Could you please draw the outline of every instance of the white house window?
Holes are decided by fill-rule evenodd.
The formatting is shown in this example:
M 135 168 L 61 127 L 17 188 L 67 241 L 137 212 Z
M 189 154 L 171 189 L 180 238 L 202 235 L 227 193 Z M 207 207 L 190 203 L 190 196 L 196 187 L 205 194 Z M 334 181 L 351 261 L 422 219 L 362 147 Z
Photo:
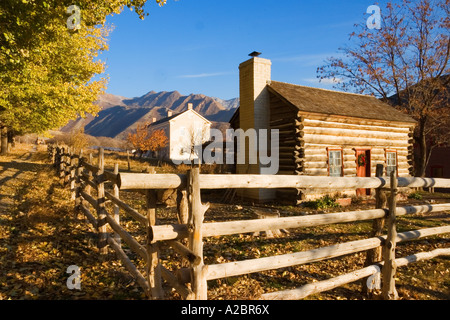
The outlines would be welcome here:
M 338 177 L 342 176 L 342 150 L 330 150 L 328 151 L 329 159 L 329 176 L 334 176 Z
M 387 176 L 391 176 L 391 172 L 396 172 L 397 168 L 397 153 L 394 151 L 387 151 L 386 154 L 386 172 Z

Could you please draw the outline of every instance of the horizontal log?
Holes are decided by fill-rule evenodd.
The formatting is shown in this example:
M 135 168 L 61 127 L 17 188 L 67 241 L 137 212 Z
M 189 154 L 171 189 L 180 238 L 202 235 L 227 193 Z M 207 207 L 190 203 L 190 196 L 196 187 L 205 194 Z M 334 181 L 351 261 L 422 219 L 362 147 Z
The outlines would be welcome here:
M 281 166 L 285 165 L 294 166 L 296 162 L 295 163 L 294 158 L 290 159 L 280 159 L 279 161 L 279 165 Z
M 103 172 L 104 178 L 105 176 L 105 181 L 110 181 L 115 184 L 118 184 L 119 182 L 118 174 L 115 174 L 112 172 L 106 170 Z
M 98 208 L 98 203 L 96 199 L 84 191 L 80 191 L 80 195 L 89 203 L 96 209 Z
M 268 175 L 240 175 L 200 174 L 200 185 L 202 189 L 242 188 L 318 188 L 339 189 L 346 188 L 350 189 L 363 188 L 379 188 L 377 187 L 389 188 L 390 178 L 364 177 L 326 177 L 320 176 Z M 423 187 L 450 188 L 450 179 L 436 178 L 425 178 L 412 177 L 408 178 L 398 178 L 398 187 Z
M 106 220 L 111 227 L 129 246 L 132 250 L 136 253 L 146 262 L 147 262 L 148 258 L 147 252 L 144 246 L 140 245 L 130 234 L 117 223 L 113 217 L 111 217 L 109 213 L 105 210 L 103 210 L 104 215 L 105 213 Z
M 207 265 L 207 279 L 210 280 L 269 270 L 320 261 L 345 255 L 373 249 L 382 245 L 386 236 L 372 238 L 347 242 L 311 250 L 289 254 L 232 262 L 220 264 Z M 397 234 L 396 242 L 400 242 L 450 232 L 450 226 L 439 227 L 410 231 Z
M 382 209 L 373 209 L 371 210 L 333 213 L 304 216 L 286 217 L 262 219 L 257 219 L 237 221 L 219 222 L 205 223 L 203 226 L 203 237 L 211 237 L 244 233 L 250 233 L 267 230 L 298 228 L 310 227 L 331 224 L 352 222 L 383 218 L 387 212 Z M 447 204 L 411 206 L 397 207 L 396 215 L 400 216 L 408 214 L 420 214 L 432 212 L 437 212 L 450 210 L 450 203 Z
M 98 225 L 97 224 L 97 220 L 92 214 L 88 208 L 82 203 L 81 202 L 79 209 L 80 207 L 81 212 L 85 215 L 89 222 L 91 223 L 95 230 L 97 230 Z
M 326 280 L 308 284 L 295 289 L 269 293 L 261 295 L 261 299 L 266 300 L 297 300 L 302 299 L 310 295 L 315 294 L 333 289 L 343 285 L 349 283 L 368 277 L 380 271 L 380 266 L 384 264 L 383 261 L 377 265 L 374 265 Z M 438 256 L 450 255 L 450 248 L 448 249 L 436 249 L 430 252 L 423 252 L 401 258 L 395 259 L 395 263 L 397 267 L 405 266 L 410 263 L 432 259 Z
M 378 266 L 370 266 L 365 268 L 361 269 L 342 275 L 329 279 L 317 282 L 307 284 L 298 288 L 294 289 L 286 290 L 275 292 L 268 293 L 261 295 L 260 300 L 298 300 L 303 299 L 308 296 L 314 294 L 333 289 L 341 286 L 370 276 L 376 273 L 380 270 Z
M 127 204 L 117 198 L 109 192 L 105 191 L 105 194 L 106 198 L 110 200 L 119 207 L 124 210 L 126 214 L 127 214 L 145 226 L 149 225 L 148 224 L 148 219 L 136 210 L 132 208 Z
M 133 189 L 181 189 L 186 187 L 186 175 L 176 174 L 154 174 L 126 173 L 120 173 L 119 178 L 118 185 L 120 189 L 130 190 Z
M 304 148 L 305 154 L 312 153 L 322 152 L 327 150 L 327 148 L 331 148 L 335 147 L 343 150 L 344 155 L 349 154 L 355 154 L 355 150 L 359 146 L 349 145 L 343 145 L 339 143 L 335 144 L 329 143 L 323 142 L 325 143 L 315 143 L 305 142 Z M 408 147 L 404 146 L 389 147 L 369 146 L 363 146 L 370 148 L 371 154 L 377 154 L 384 155 L 386 151 L 385 150 L 386 148 L 391 149 L 397 151 L 397 155 L 403 155 L 408 156 Z
M 395 128 L 408 129 L 413 128 L 415 124 L 414 123 L 406 122 L 388 121 L 378 120 L 364 119 L 357 117 L 342 116 L 319 114 L 321 113 L 313 113 L 298 111 L 297 116 L 305 119 L 302 121 L 313 120 L 324 121 L 328 122 L 339 123 L 354 124 L 358 125 L 375 126 L 379 126 Z
M 195 294 L 187 287 L 179 282 L 175 276 L 167 269 L 163 266 L 161 266 L 161 274 L 165 281 L 170 285 L 181 295 L 183 299 L 190 300 L 194 298 Z
M 142 274 L 138 271 L 136 267 L 131 261 L 126 254 L 122 249 L 120 245 L 116 242 L 114 238 L 109 235 L 108 234 L 107 241 L 110 246 L 116 253 L 119 259 L 120 259 L 124 266 L 136 280 L 138 283 L 144 290 L 148 295 L 150 291 L 150 289 L 148 283 Z
M 202 189 L 244 188 L 318 188 L 339 189 L 346 188 L 350 189 L 357 188 L 368 188 L 389 187 L 389 178 L 362 177 L 336 177 L 314 176 L 274 175 L 249 175 L 241 174 L 237 175 L 223 174 L 200 174 L 200 185 Z M 186 187 L 186 175 L 166 174 L 144 174 L 120 173 L 120 187 L 126 189 L 159 189 L 182 188 Z M 450 179 L 434 178 L 398 178 L 399 187 L 431 187 L 450 188 Z
M 305 168 L 304 171 L 306 175 L 313 176 L 328 176 L 328 169 L 326 168 Z
M 353 241 L 306 251 L 254 259 L 218 264 L 208 265 L 207 270 L 207 280 L 212 280 L 216 279 L 269 270 L 316 262 L 345 255 L 375 248 L 380 246 L 383 242 L 381 238 L 371 238 L 368 239 Z
M 310 168 L 314 169 L 316 168 L 327 169 L 328 167 L 327 161 L 323 162 L 310 161 L 306 160 L 305 159 L 304 164 L 305 169 L 310 169 Z
M 385 214 L 385 210 L 381 209 L 373 209 L 371 210 L 333 213 L 304 216 L 285 217 L 265 219 L 257 219 L 233 221 L 204 223 L 202 231 L 204 237 L 211 237 L 244 233 L 250 233 L 274 229 L 285 229 L 317 226 L 329 224 L 359 221 L 382 218 Z M 157 225 L 149 228 L 151 241 L 162 241 L 186 238 L 188 235 L 188 229 L 187 225 L 173 224 L 171 225 Z M 399 216 L 410 214 L 420 214 L 450 210 L 450 203 L 448 204 L 410 206 L 396 207 L 396 214 Z M 286 192 L 292 190 L 292 195 L 298 194 L 298 190 L 294 189 L 279 190 L 279 192 Z
M 295 150 L 294 145 L 290 145 L 292 146 L 280 147 L 279 145 L 278 149 L 275 149 L 275 151 L 278 150 L 279 154 L 286 153 L 288 153 L 293 154 L 293 153 L 296 149 Z
M 346 129 L 365 130 L 374 131 L 391 132 L 408 134 L 410 131 L 408 127 L 395 127 L 376 125 L 353 124 L 345 122 L 339 122 L 325 121 L 319 120 L 305 119 L 304 122 L 305 126 L 318 127 L 325 128 Z
M 277 174 L 280 175 L 294 175 L 295 173 L 295 172 L 291 170 L 292 171 L 285 171 L 279 170 Z
M 93 177 L 89 177 L 87 174 L 83 173 L 82 172 L 81 176 L 80 176 L 84 183 L 94 188 L 95 189 L 99 188 L 98 187 L 98 185 L 92 180 L 89 179 Z
M 374 210 L 347 212 L 303 216 L 285 217 L 275 218 L 257 219 L 234 221 L 205 223 L 203 227 L 203 237 L 210 237 L 246 233 L 258 232 L 267 230 L 292 229 L 330 224 L 365 220 L 382 218 L 387 213 L 382 209 L 374 209 Z
M 356 147 L 361 146 L 373 146 L 398 147 L 407 147 L 409 143 L 407 140 L 378 139 L 378 138 L 352 137 L 346 137 L 330 136 L 309 134 L 305 134 L 304 139 L 305 143 L 324 144 L 333 145 L 352 146 Z
M 286 123 L 272 124 L 271 122 L 270 127 L 272 129 L 277 129 L 281 131 L 284 130 L 288 130 L 294 132 L 296 127 L 292 121 Z
M 91 164 L 84 160 L 83 160 L 81 164 L 83 167 L 89 171 L 93 172 L 95 175 L 99 170 L 99 168 Z
M 157 225 L 149 227 L 149 232 L 148 237 L 150 241 L 163 241 L 180 239 L 187 238 L 189 234 L 188 231 L 188 226 L 185 224 L 172 224 L 170 225 Z
M 326 136 L 331 135 L 339 137 L 361 137 L 381 139 L 404 140 L 408 140 L 409 138 L 408 133 L 388 132 L 373 131 L 369 130 L 363 130 L 338 128 L 325 128 L 305 126 L 303 130 L 304 130 L 305 134 L 324 135 Z
M 270 120 L 270 125 L 273 126 L 281 125 L 286 124 L 295 124 L 294 117 L 290 119 L 279 119 L 281 118 L 274 119 L 273 116 Z
M 196 264 L 200 263 L 201 259 L 202 258 L 198 256 L 188 248 L 179 242 L 175 240 L 170 240 L 166 243 L 171 247 L 178 253 L 185 258 L 192 264 Z

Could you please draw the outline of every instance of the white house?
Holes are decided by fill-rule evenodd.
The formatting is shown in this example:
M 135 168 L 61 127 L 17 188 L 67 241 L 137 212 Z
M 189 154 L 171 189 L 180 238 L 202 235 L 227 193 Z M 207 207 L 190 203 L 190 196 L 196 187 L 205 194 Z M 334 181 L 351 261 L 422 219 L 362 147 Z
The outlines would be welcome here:
M 190 161 L 197 159 L 198 149 L 199 151 L 202 145 L 210 140 L 210 130 L 211 122 L 192 109 L 192 104 L 188 104 L 188 110 L 173 116 L 171 111 L 168 112 L 168 117 L 152 123 L 148 128 L 151 131 L 163 129 L 169 141 L 167 146 L 160 151 L 160 156 L 162 159 L 171 160 L 175 162 Z

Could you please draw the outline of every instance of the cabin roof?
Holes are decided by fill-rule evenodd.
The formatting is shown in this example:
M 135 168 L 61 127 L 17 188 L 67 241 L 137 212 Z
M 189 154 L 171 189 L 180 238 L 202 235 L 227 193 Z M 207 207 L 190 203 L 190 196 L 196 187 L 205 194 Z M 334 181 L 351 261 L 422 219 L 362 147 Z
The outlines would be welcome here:
M 199 117 L 206 122 L 210 124 L 212 123 L 193 109 L 189 109 L 179 113 L 175 114 L 169 117 L 164 118 L 150 124 L 150 126 L 153 126 L 161 124 L 169 121 L 190 111 Z
M 274 81 L 271 81 L 268 85 L 269 91 L 273 93 L 282 100 L 297 108 L 300 111 L 323 114 L 345 116 L 377 120 L 392 121 L 415 123 L 414 119 L 389 105 L 372 96 L 335 91 L 309 87 Z

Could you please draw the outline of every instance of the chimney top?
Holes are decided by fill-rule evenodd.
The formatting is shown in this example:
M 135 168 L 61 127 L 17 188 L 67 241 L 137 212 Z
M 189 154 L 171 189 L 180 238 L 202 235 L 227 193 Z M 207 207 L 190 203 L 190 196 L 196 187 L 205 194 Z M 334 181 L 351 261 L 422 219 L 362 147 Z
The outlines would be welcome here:
M 248 55 L 252 57 L 257 57 L 261 55 L 261 52 L 253 51 L 253 52 Z
M 188 110 L 192 110 L 193 108 L 193 104 L 192 103 L 188 103 Z
M 172 116 L 172 112 L 170 109 L 167 113 L 167 116 L 170 117 Z
M 154 123 L 158 120 L 154 117 L 153 119 L 152 119 L 153 124 Z

